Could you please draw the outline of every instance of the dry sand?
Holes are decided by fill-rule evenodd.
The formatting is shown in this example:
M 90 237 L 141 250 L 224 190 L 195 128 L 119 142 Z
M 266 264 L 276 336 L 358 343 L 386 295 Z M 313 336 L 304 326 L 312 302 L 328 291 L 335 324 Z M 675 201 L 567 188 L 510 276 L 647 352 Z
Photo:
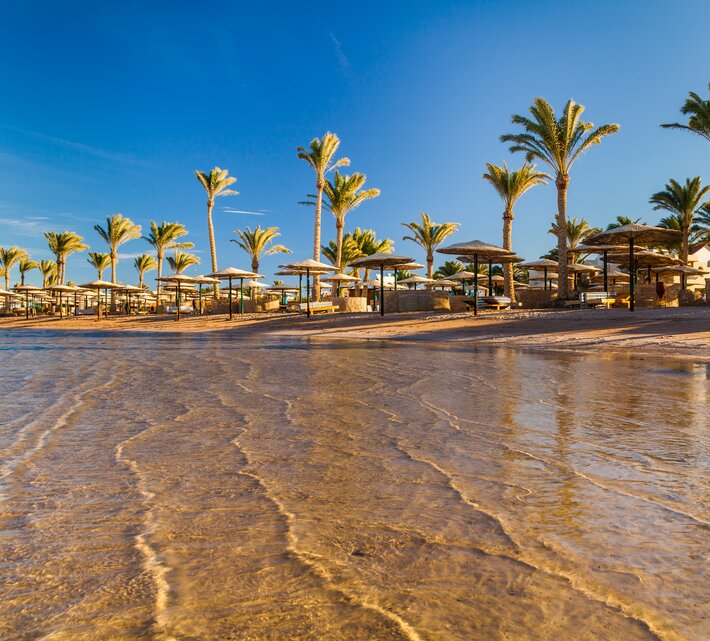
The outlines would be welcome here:
M 524 348 L 584 351 L 632 351 L 639 354 L 681 356 L 710 361 L 710 307 L 641 309 L 633 313 L 626 310 L 584 310 L 483 312 L 475 319 L 471 313 L 410 313 L 394 314 L 383 317 L 373 314 L 339 314 L 317 315 L 308 319 L 303 315 L 268 314 L 236 316 L 231 321 L 225 316 L 185 317 L 178 323 L 174 317 L 137 316 L 104 318 L 99 323 L 93 317 L 24 319 L 18 318 L 0 318 L 0 336 L 3 329 L 21 329 L 165 332 L 225 332 L 231 335 L 294 336 L 335 339 L 372 340 L 463 341 L 483 346 L 504 345 Z

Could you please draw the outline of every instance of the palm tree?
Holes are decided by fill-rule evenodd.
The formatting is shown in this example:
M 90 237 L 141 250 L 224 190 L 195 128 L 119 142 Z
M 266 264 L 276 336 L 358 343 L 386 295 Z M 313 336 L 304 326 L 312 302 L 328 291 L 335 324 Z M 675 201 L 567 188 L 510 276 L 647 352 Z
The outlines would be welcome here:
M 420 211 L 421 223 L 413 222 L 401 224 L 411 231 L 413 236 L 404 236 L 402 240 L 410 240 L 421 246 L 426 251 L 427 273 L 427 277 L 432 279 L 433 273 L 434 251 L 444 240 L 458 229 L 459 223 L 448 222 L 443 224 L 434 223 L 428 214 Z
M 181 274 L 184 270 L 192 265 L 196 265 L 200 263 L 200 259 L 196 255 L 180 251 L 176 251 L 174 255 L 166 258 L 174 274 Z
M 632 219 L 626 216 L 617 216 L 614 223 L 607 224 L 606 230 L 611 230 L 623 226 L 630 224 L 645 224 L 640 217 L 636 219 Z
M 350 233 L 344 234 L 342 243 L 340 247 L 340 265 L 341 271 L 345 271 L 346 266 L 350 265 L 355 260 L 364 256 L 358 244 L 353 238 Z M 323 256 L 334 266 L 338 268 L 338 247 L 335 241 L 331 240 L 328 245 L 322 247 Z M 350 273 L 355 273 L 354 268 Z
M 111 259 L 109 253 L 89 252 L 87 260 L 88 263 L 97 270 L 98 280 L 103 280 L 103 271 L 111 265 Z
M 43 279 L 42 287 L 45 288 L 56 280 L 58 270 L 56 262 L 48 259 L 44 259 L 39 262 L 39 270 L 42 275 Z
M 329 172 L 341 166 L 348 166 L 351 161 L 347 158 L 333 159 L 340 145 L 340 140 L 337 135 L 331 132 L 326 132 L 322 139 L 315 138 L 310 142 L 308 150 L 302 147 L 297 147 L 297 156 L 309 164 L 316 174 L 316 189 L 313 254 L 313 260 L 320 260 L 322 202 L 326 181 L 326 177 Z M 319 298 L 320 280 L 317 275 L 314 279 L 314 298 Z
M 519 170 L 510 171 L 504 161 L 502 167 L 486 163 L 487 171 L 482 177 L 491 184 L 504 202 L 503 223 L 503 248 L 512 252 L 512 224 L 514 217 L 514 207 L 518 199 L 527 191 L 533 187 L 542 184 L 546 184 L 551 177 L 548 173 L 536 172 L 536 166 L 525 162 Z M 512 264 L 505 264 L 504 269 L 504 295 L 514 301 L 513 274 Z
M 377 253 L 392 253 L 394 249 L 394 241 L 390 239 L 378 239 L 374 230 L 356 228 L 350 236 L 357 247 L 360 253 L 359 257 L 370 256 Z M 365 269 L 364 280 L 369 281 L 370 269 Z M 346 264 L 344 257 L 345 253 L 343 250 L 342 264 Z M 356 275 L 360 271 L 356 269 L 355 271 Z
M 536 98 L 529 110 L 532 118 L 528 118 L 520 115 L 513 115 L 511 123 L 523 126 L 523 133 L 515 134 L 506 134 L 500 137 L 501 142 L 512 142 L 511 152 L 523 151 L 528 162 L 537 159 L 549 166 L 556 173 L 555 182 L 558 193 L 558 251 L 560 266 L 558 273 L 558 296 L 563 299 L 568 296 L 566 236 L 566 217 L 567 191 L 570 180 L 569 172 L 574 163 L 584 151 L 593 145 L 600 143 L 603 138 L 618 131 L 620 126 L 616 124 L 606 124 L 595 129 L 593 124 L 581 121 L 584 107 L 570 99 L 566 104 L 561 116 L 557 118 L 553 109 L 544 98 Z
M 104 228 L 99 225 L 94 226 L 95 230 L 107 244 L 109 248 L 110 261 L 111 267 L 111 282 L 116 284 L 116 271 L 118 259 L 117 254 L 119 246 L 132 239 L 140 238 L 141 234 L 141 226 L 135 224 L 128 218 L 124 217 L 120 214 L 115 214 L 106 218 L 106 227 Z
M 236 244 L 246 252 L 251 258 L 251 267 L 253 272 L 258 273 L 259 267 L 259 261 L 262 256 L 272 255 L 278 253 L 292 253 L 290 249 L 280 244 L 275 245 L 271 245 L 275 239 L 281 235 L 277 227 L 271 227 L 263 229 L 259 225 L 252 231 L 249 226 L 242 230 L 233 230 L 239 239 L 232 239 L 229 241 Z
M 83 238 L 74 232 L 66 231 L 60 232 L 44 232 L 44 235 L 47 240 L 50 251 L 55 255 L 57 268 L 57 279 L 61 285 L 65 284 L 66 268 L 66 261 L 69 255 L 88 249 L 88 246 L 83 243 Z
M 9 248 L 4 248 L 0 247 L 0 264 L 2 267 L 5 280 L 5 289 L 9 290 L 9 285 L 12 267 L 17 263 L 23 259 L 28 258 L 28 255 L 26 251 L 16 246 L 13 246 Z M 9 306 L 9 296 L 6 299 L 6 306 Z
M 21 259 L 18 266 L 19 268 L 21 279 L 21 285 L 24 286 L 25 284 L 25 276 L 28 271 L 39 268 L 39 263 L 30 259 L 29 254 L 27 256 Z
M 695 221 L 695 217 L 701 213 L 701 209 L 710 202 L 706 197 L 710 192 L 710 186 L 702 187 L 700 176 L 686 180 L 683 186 L 673 179 L 668 182 L 664 191 L 658 192 L 652 195 L 649 201 L 653 206 L 653 210 L 664 210 L 669 212 L 673 215 L 677 216 L 682 236 L 681 257 L 685 265 L 688 261 L 690 228 Z
M 565 236 L 566 240 L 566 248 L 569 250 L 581 244 L 583 239 L 601 230 L 591 226 L 586 219 L 580 219 L 574 218 L 567 220 Z M 559 231 L 556 223 L 553 222 L 548 233 L 559 237 Z M 573 257 L 573 262 L 579 262 L 581 255 Z
M 710 243 L 710 203 L 707 203 L 701 207 L 697 216 L 696 217 L 696 222 L 693 227 L 692 230 L 697 233 L 698 241 L 706 244 Z
M 454 260 L 449 260 L 442 265 L 434 272 L 433 277 L 438 278 L 445 278 L 456 274 L 464 270 L 464 266 L 461 262 Z
M 345 218 L 348 213 L 367 200 L 372 199 L 380 195 L 380 190 L 376 188 L 363 189 L 366 178 L 365 174 L 357 173 L 350 175 L 341 175 L 336 169 L 333 181 L 325 180 L 324 192 L 328 200 L 327 207 L 335 218 L 336 228 L 336 265 L 340 271 L 343 267 L 342 260 L 342 249 Z
M 146 272 L 157 269 L 158 264 L 155 258 L 150 254 L 143 253 L 134 259 L 134 266 L 138 272 L 139 276 L 139 281 L 138 286 L 143 288 L 144 284 L 144 276 Z
M 663 124 L 660 126 L 664 128 L 682 129 L 698 135 L 710 141 L 710 100 L 704 100 L 697 94 L 693 92 L 689 92 L 689 96 L 681 109 L 682 114 L 689 115 L 688 124 L 673 123 Z M 710 91 L 710 82 L 707 87 Z
M 223 197 L 234 195 L 238 195 L 239 192 L 227 188 L 238 180 L 234 177 L 230 177 L 228 170 L 215 167 L 208 173 L 197 170 L 194 172 L 197 178 L 204 188 L 208 196 L 207 203 L 207 215 L 212 271 L 216 273 L 218 269 L 217 262 L 216 248 L 212 213 L 214 203 L 214 199 L 219 196 Z M 218 297 L 219 288 L 215 285 L 214 296 Z
M 178 239 L 184 237 L 188 233 L 184 225 L 177 222 L 169 222 L 163 221 L 159 226 L 155 221 L 151 221 L 149 234 L 143 238 L 156 250 L 157 269 L 158 273 L 157 277 L 156 296 L 157 304 L 160 304 L 161 283 L 163 260 L 167 249 L 176 248 L 187 248 L 188 243 L 179 243 Z

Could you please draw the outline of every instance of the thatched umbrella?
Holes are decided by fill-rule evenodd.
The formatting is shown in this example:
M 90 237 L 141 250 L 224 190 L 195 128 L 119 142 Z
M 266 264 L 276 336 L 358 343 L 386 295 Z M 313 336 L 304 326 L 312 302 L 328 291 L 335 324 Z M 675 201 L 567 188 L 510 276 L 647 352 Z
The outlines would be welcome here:
M 642 245 L 665 243 L 675 241 L 681 237 L 681 232 L 664 228 L 632 223 L 600 232 L 584 239 L 584 245 L 591 246 L 609 245 L 618 244 L 623 241 L 628 242 L 628 260 L 630 273 L 634 274 L 636 269 L 634 256 L 635 244 L 644 244 Z M 634 285 L 633 276 L 630 280 L 630 300 L 629 309 L 632 313 L 635 308 Z
M 458 285 L 457 281 L 452 280 L 447 278 L 439 278 L 432 281 L 426 284 L 426 287 L 433 289 L 440 286 L 442 290 L 446 288 L 453 288 Z
M 208 275 L 209 277 L 224 280 L 228 280 L 229 284 L 229 319 L 233 319 L 232 298 L 232 283 L 233 279 L 240 279 L 240 314 L 244 314 L 243 282 L 245 278 L 254 278 L 258 274 L 233 267 L 229 267 Z
M 307 316 L 309 319 L 311 315 L 310 296 L 310 278 L 311 274 L 316 275 L 321 275 L 337 269 L 336 267 L 311 259 L 304 260 L 280 265 L 279 267 L 286 270 L 294 272 L 299 272 L 306 275 L 306 279 L 307 299 L 306 303 L 307 311 Z M 300 286 L 299 291 L 300 294 Z
M 617 244 L 618 245 L 599 245 L 595 246 L 589 245 L 580 245 L 568 250 L 568 253 L 581 254 L 601 254 L 603 257 L 604 287 L 604 291 L 607 291 L 608 279 L 608 253 L 620 253 L 626 250 L 626 246 Z
M 199 275 L 194 277 L 194 281 L 198 286 L 199 308 L 199 312 L 201 316 L 203 313 L 202 290 L 203 285 L 217 285 L 220 281 L 219 279 L 203 275 Z
M 635 249 L 633 271 L 629 264 L 629 258 L 626 253 L 620 254 L 609 253 L 608 257 L 609 261 L 628 268 L 633 277 L 634 284 L 636 283 L 638 270 L 645 268 L 647 269 L 647 278 L 650 284 L 651 278 L 651 268 L 656 267 L 675 265 L 682 265 L 681 260 L 669 254 L 660 252 L 643 250 L 639 251 Z
M 100 294 L 102 289 L 106 291 L 122 287 L 118 284 L 98 279 L 91 282 L 78 286 L 84 289 L 97 290 L 97 321 L 101 320 L 101 305 Z
M 19 285 L 14 288 L 15 292 L 24 292 L 25 296 L 25 301 L 26 319 L 30 318 L 29 317 L 29 300 L 30 296 L 33 296 L 38 293 L 43 291 L 41 288 L 30 285 Z
M 360 281 L 359 277 L 349 275 L 342 273 L 336 273 L 326 278 L 322 278 L 320 282 L 329 282 L 337 286 L 336 295 L 340 296 L 340 290 L 342 283 L 355 283 Z
M 421 283 L 427 284 L 437 282 L 433 279 L 429 279 L 429 278 L 417 275 L 416 275 L 400 280 L 399 283 L 407 285 L 414 284 L 414 289 L 416 292 L 417 285 Z
M 478 267 L 481 261 L 489 261 L 489 274 L 493 262 L 501 262 L 505 257 L 509 257 L 513 263 L 517 258 L 513 253 L 501 247 L 493 245 L 477 240 L 467 242 L 454 244 L 449 246 L 437 249 L 437 253 L 459 255 L 465 260 L 469 261 L 473 260 L 474 268 L 474 315 L 478 315 Z
M 58 293 L 59 303 L 59 308 L 60 320 L 63 319 L 62 298 L 62 293 L 73 293 L 75 290 L 75 288 L 67 285 L 55 284 L 56 285 L 51 285 L 45 288 L 45 291 Z
M 658 282 L 659 274 L 663 273 L 680 274 L 681 278 L 681 288 L 686 289 L 687 276 L 703 276 L 708 274 L 708 272 L 695 268 L 690 267 L 686 265 L 667 265 L 669 266 L 656 267 L 652 269 L 656 275 L 656 282 Z
M 398 269 L 401 265 L 405 265 L 413 262 L 412 258 L 385 253 L 378 253 L 357 259 L 351 263 L 351 267 L 361 267 L 367 269 L 380 269 L 380 315 L 383 316 L 385 312 L 384 297 L 384 269 Z M 395 283 L 395 292 L 396 290 L 396 281 Z
M 519 264 L 520 267 L 530 270 L 530 269 L 539 271 L 543 271 L 544 284 L 543 289 L 548 290 L 548 273 L 550 269 L 559 269 L 559 262 L 548 259 L 539 259 L 525 262 Z
M 473 272 L 463 270 L 453 275 L 445 277 L 450 280 L 455 281 L 460 281 L 462 290 L 465 296 L 465 285 L 466 281 L 470 280 L 474 280 L 476 276 Z
M 172 274 L 174 275 L 163 277 L 156 279 L 162 282 L 166 282 L 175 284 L 177 291 L 177 312 L 176 319 L 178 322 L 181 318 L 181 289 L 183 285 L 191 285 L 195 282 L 196 278 L 183 274 Z

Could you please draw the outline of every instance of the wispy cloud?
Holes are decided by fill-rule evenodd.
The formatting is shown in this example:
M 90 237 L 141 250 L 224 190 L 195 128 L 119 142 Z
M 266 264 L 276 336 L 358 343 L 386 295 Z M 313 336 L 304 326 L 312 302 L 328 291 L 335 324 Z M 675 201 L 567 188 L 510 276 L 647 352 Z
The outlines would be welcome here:
M 344 52 L 340 40 L 330 31 L 329 36 L 334 47 L 336 59 L 337 59 L 339 68 L 343 75 L 349 76 L 351 71 L 351 65 L 347 56 Z
M 272 210 L 261 210 L 253 211 L 243 210 L 239 210 L 228 207 L 223 207 L 222 210 L 226 213 L 239 214 L 246 215 L 265 216 Z
M 27 218 L 23 219 L 0 217 L 0 226 L 5 226 L 14 230 L 18 235 L 27 236 L 33 236 L 42 235 L 43 227 L 40 223 L 41 219 L 35 219 Z

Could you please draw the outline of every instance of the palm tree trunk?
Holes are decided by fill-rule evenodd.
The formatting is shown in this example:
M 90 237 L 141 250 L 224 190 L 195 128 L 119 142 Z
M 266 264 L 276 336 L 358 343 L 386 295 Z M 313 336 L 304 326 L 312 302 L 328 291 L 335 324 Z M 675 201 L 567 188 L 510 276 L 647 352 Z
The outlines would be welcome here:
M 111 282 L 116 284 L 116 278 L 117 258 L 112 251 L 111 256 Z M 110 308 L 112 313 L 116 313 L 116 298 L 115 289 L 112 288 L 111 291 Z
M 503 215 L 503 248 L 512 252 L 512 231 L 513 213 L 512 208 L 507 208 Z M 513 267 L 512 263 L 503 264 L 504 280 L 504 296 L 509 297 L 511 302 L 515 302 L 514 286 L 513 281 Z
M 218 269 L 217 264 L 216 247 L 214 229 L 212 217 L 212 213 L 214 202 L 213 198 L 209 198 L 207 202 L 207 212 L 208 232 L 210 247 L 211 261 L 212 271 L 216 273 Z M 213 297 L 218 300 L 219 297 L 219 288 L 218 284 L 214 284 Z
M 682 226 L 682 239 L 681 258 L 684 265 L 688 265 L 689 247 L 689 226 Z
M 558 299 L 565 300 L 568 294 L 568 284 L 567 277 L 568 273 L 567 262 L 567 231 L 566 218 L 567 190 L 570 178 L 566 175 L 558 174 L 556 180 L 556 184 L 558 191 L 558 214 L 557 218 L 558 232 L 557 236 L 558 258 L 559 265 L 558 270 Z
M 258 274 L 259 266 L 259 261 L 258 257 L 254 256 L 253 255 L 251 264 L 252 270 L 255 274 Z
M 322 205 L 324 183 L 324 179 L 318 178 L 316 185 L 317 193 L 315 209 L 314 236 L 314 244 L 313 259 L 319 262 L 321 253 L 321 227 Z M 320 297 L 320 276 L 316 274 L 313 279 L 312 296 L 312 300 L 318 301 Z
M 59 274 L 58 273 L 59 278 L 59 284 L 64 284 L 65 280 L 65 259 L 63 258 L 59 264 L 59 270 L 58 268 Z
M 336 218 L 336 266 L 339 272 L 343 272 L 342 259 L 342 246 L 343 242 L 344 222 L 343 218 Z
M 428 249 L 426 258 L 427 266 L 427 278 L 432 279 L 433 277 L 433 267 L 434 261 L 432 249 Z
M 162 272 L 163 260 L 164 256 L 162 251 L 157 251 L 157 261 L 158 263 L 157 268 L 157 272 L 158 278 L 156 288 L 156 313 L 160 305 L 161 289 L 161 281 L 159 280 L 162 276 Z
M 5 290 L 9 292 L 9 285 L 10 277 L 9 270 L 5 269 Z M 10 297 L 6 297 L 5 300 L 5 308 L 9 310 L 10 308 Z M 24 281 L 22 284 L 24 285 Z

